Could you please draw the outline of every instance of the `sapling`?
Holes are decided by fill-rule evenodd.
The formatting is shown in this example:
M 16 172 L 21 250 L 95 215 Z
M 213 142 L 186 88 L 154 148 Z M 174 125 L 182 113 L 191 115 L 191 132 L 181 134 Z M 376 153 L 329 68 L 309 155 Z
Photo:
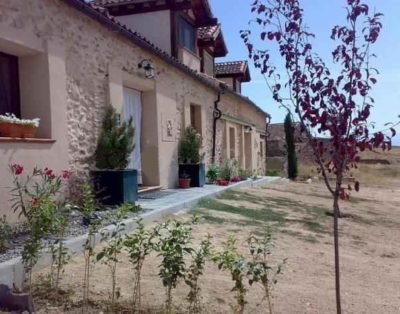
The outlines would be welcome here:
M 343 0 L 345 24 L 333 26 L 330 38 L 336 42 L 331 54 L 333 71 L 329 70 L 327 61 L 318 56 L 313 46 L 314 35 L 306 24 L 304 11 L 299 0 L 254 0 L 251 4 L 251 11 L 255 13 L 254 23 L 259 25 L 259 33 L 252 30 L 245 30 L 240 33 L 249 51 L 249 56 L 264 77 L 273 99 L 300 122 L 300 130 L 308 140 L 308 144 L 326 186 L 332 197 L 336 306 L 338 314 L 342 314 L 341 303 L 339 234 L 339 218 L 343 217 L 340 207 L 340 202 L 349 198 L 350 191 L 359 191 L 361 184 L 357 181 L 348 185 L 345 181 L 352 168 L 356 168 L 363 150 L 390 149 L 392 145 L 392 139 L 396 134 L 395 128 L 398 124 L 389 123 L 386 130 L 375 131 L 371 116 L 372 111 L 376 105 L 370 91 L 377 82 L 378 71 L 372 65 L 372 60 L 375 56 L 372 50 L 380 35 L 383 25 L 381 21 L 382 14 L 374 11 L 362 0 Z M 256 34 L 261 41 L 257 46 L 253 43 L 252 34 Z M 275 56 L 273 50 L 279 52 Z
M 90 289 L 90 270 L 92 258 L 95 254 L 94 250 L 95 242 L 95 235 L 98 229 L 101 222 L 97 217 L 93 217 L 96 210 L 96 205 L 91 187 L 89 184 L 83 184 L 81 188 L 82 191 L 83 203 L 80 209 L 84 219 L 88 224 L 89 227 L 88 232 L 88 236 L 83 246 L 84 250 L 85 268 L 84 274 L 83 291 L 83 308 L 82 310 L 87 312 L 88 301 Z
M 200 293 L 201 289 L 199 283 L 199 278 L 203 275 L 206 261 L 210 258 L 211 254 L 212 247 L 211 240 L 211 236 L 207 235 L 202 241 L 197 249 L 192 252 L 192 260 L 191 264 L 188 269 L 185 282 L 190 287 L 190 291 L 187 297 L 189 304 L 189 313 L 200 313 L 201 309 L 201 298 Z
M 107 229 L 102 232 L 102 241 L 106 241 L 106 244 L 100 252 L 96 256 L 96 261 L 101 261 L 109 267 L 110 269 L 112 281 L 111 282 L 111 305 L 114 309 L 116 298 L 116 284 L 117 266 L 120 261 L 119 256 L 122 251 L 124 247 L 124 241 L 125 237 L 124 233 L 125 229 L 125 225 L 124 220 L 128 218 L 129 213 L 136 210 L 137 206 L 133 204 L 123 204 L 118 207 L 116 211 L 110 213 L 108 218 L 112 221 L 111 225 L 115 227 L 111 232 Z
M 272 293 L 273 286 L 277 283 L 277 277 L 282 273 L 282 267 L 286 262 L 285 258 L 282 263 L 274 267 L 270 264 L 269 257 L 271 253 L 273 245 L 271 234 L 266 234 L 262 239 L 252 234 L 247 240 L 252 260 L 248 262 L 248 275 L 250 287 L 255 283 L 260 284 L 264 290 L 264 296 L 263 300 L 266 299 L 268 303 L 268 309 L 270 314 L 273 314 Z
M 56 214 L 55 221 L 55 230 L 56 238 L 54 242 L 50 245 L 50 249 L 52 260 L 51 266 L 50 283 L 51 287 L 55 289 L 54 290 L 58 298 L 59 290 L 59 284 L 61 275 L 64 271 L 64 268 L 67 264 L 71 256 L 69 255 L 68 250 L 65 246 L 65 232 L 68 225 L 68 217 L 70 212 L 70 208 L 69 204 L 64 204 L 63 208 Z
M 225 244 L 222 252 L 219 252 L 214 255 L 213 259 L 217 264 L 219 269 L 225 270 L 229 271 L 235 284 L 232 291 L 236 292 L 235 298 L 237 303 L 236 310 L 239 313 L 243 314 L 246 302 L 246 298 L 247 288 L 245 287 L 245 283 L 247 271 L 247 261 L 245 257 L 239 253 L 237 246 L 237 238 L 231 234 L 228 238 Z
M 161 225 L 161 229 L 162 233 L 157 248 L 162 259 L 160 266 L 159 275 L 166 290 L 167 297 L 166 300 L 166 312 L 171 314 L 172 308 L 172 292 L 176 287 L 180 278 L 185 278 L 186 269 L 185 256 L 192 253 L 193 249 L 189 246 L 192 239 L 192 223 L 175 220 L 169 220 Z
M 133 310 L 134 313 L 140 313 L 141 309 L 141 274 L 143 265 L 146 258 L 155 248 L 155 240 L 159 234 L 159 229 L 161 225 L 158 225 L 151 230 L 146 230 L 142 217 L 137 220 L 137 226 L 135 232 L 132 234 L 127 236 L 124 242 L 124 244 L 129 256 L 129 259 L 133 267 L 133 272 L 134 276 L 133 281 L 133 296 L 132 300 Z

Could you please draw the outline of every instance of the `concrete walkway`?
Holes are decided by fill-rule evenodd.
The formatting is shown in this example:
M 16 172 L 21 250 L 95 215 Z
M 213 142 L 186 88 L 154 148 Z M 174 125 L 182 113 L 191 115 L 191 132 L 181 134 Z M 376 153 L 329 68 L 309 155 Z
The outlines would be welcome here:
M 171 194 L 152 200 L 147 200 L 141 199 L 137 202 L 144 210 L 164 210 L 172 208 L 183 210 L 195 205 L 195 203 L 204 198 L 213 197 L 229 189 L 237 187 L 254 186 L 258 186 L 270 183 L 280 178 L 274 177 L 263 177 L 256 180 L 249 180 L 231 184 L 228 186 L 206 185 L 201 188 L 179 189 L 164 190 L 171 193 Z
M 256 180 L 249 180 L 236 183 L 226 186 L 207 185 L 202 188 L 196 188 L 172 190 L 166 190 L 174 193 L 152 200 L 140 200 L 138 203 L 145 211 L 138 216 L 142 217 L 145 223 L 150 223 L 155 221 L 159 221 L 165 217 L 174 213 L 183 211 L 187 211 L 195 206 L 202 199 L 215 197 L 227 190 L 231 188 L 261 186 L 266 185 L 280 179 L 279 177 L 263 177 Z M 18 286 L 22 286 L 23 276 L 23 267 L 20 257 L 1 263 L 0 264 L 0 284 L 6 284 L 10 286 L 14 283 Z M 87 238 L 86 234 L 65 241 L 65 246 L 73 257 L 83 253 L 83 246 Z M 51 257 L 49 253 L 44 253 L 36 265 L 37 270 L 46 267 L 51 264 Z M 125 221 L 125 233 L 130 233 L 136 229 L 136 218 L 130 218 Z M 116 226 L 108 226 L 99 231 L 95 237 L 95 243 L 99 244 L 102 238 L 101 233 L 105 231 L 112 232 Z

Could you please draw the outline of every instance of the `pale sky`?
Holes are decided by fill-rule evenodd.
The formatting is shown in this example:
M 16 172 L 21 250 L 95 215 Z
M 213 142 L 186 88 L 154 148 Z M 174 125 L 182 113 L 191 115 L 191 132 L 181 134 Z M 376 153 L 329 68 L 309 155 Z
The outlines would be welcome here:
M 371 8 L 384 14 L 382 21 L 384 25 L 381 36 L 372 51 L 379 57 L 371 62 L 381 72 L 378 81 L 371 94 L 375 99 L 375 106 L 372 111 L 372 121 L 376 122 L 377 129 L 382 127 L 387 122 L 396 122 L 400 113 L 400 10 L 400 0 L 364 0 Z M 341 24 L 345 21 L 344 0 L 300 0 L 305 10 L 305 20 L 311 31 L 316 34 L 316 38 L 313 49 L 321 55 L 327 63 L 331 61 L 331 53 L 334 43 L 330 38 L 331 28 L 337 24 Z M 239 31 L 248 27 L 248 22 L 253 16 L 250 12 L 250 5 L 253 0 L 210 0 L 214 14 L 222 24 L 225 39 L 228 47 L 229 53 L 226 58 L 217 59 L 217 61 L 247 59 L 247 51 L 239 35 Z M 279 108 L 273 101 L 268 91 L 264 80 L 256 69 L 251 65 L 252 82 L 243 85 L 243 93 L 272 115 L 272 122 L 282 122 L 285 114 L 284 110 Z M 400 144 L 400 134 L 395 139 L 395 144 Z

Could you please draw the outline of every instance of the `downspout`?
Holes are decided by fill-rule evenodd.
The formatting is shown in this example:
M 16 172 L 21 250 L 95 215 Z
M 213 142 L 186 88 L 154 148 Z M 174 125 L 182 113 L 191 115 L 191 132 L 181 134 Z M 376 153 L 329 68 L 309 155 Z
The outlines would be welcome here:
M 225 88 L 225 84 L 220 83 L 222 84 L 219 85 L 220 88 L 218 92 L 217 100 L 214 102 L 213 121 L 213 137 L 212 156 L 212 161 L 213 165 L 215 163 L 216 149 L 216 134 L 217 122 L 220 118 L 221 120 L 222 113 L 218 106 L 221 100 L 221 95 L 225 94 L 224 93 Z
M 268 152 L 268 140 L 270 136 L 269 131 L 268 133 L 268 128 L 271 121 L 271 117 L 268 113 L 267 115 L 266 124 L 266 128 L 265 145 L 265 172 L 267 172 Z

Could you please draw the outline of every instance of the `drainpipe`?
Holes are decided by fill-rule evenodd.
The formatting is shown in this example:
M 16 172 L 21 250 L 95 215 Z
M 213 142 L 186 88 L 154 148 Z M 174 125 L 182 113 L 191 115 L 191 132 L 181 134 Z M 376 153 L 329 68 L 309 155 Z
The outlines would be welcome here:
M 265 145 L 265 168 L 266 172 L 268 170 L 267 167 L 268 149 L 268 140 L 270 136 L 268 129 L 269 125 L 271 121 L 271 117 L 268 113 L 267 115 L 266 124 L 266 128 Z
M 216 132 L 217 122 L 220 118 L 221 120 L 222 113 L 218 106 L 221 100 L 221 95 L 223 95 L 225 90 L 225 84 L 222 83 L 219 85 L 220 89 L 218 92 L 217 100 L 214 102 L 213 121 L 213 138 L 212 157 L 212 161 L 213 165 L 215 163 L 216 149 Z

